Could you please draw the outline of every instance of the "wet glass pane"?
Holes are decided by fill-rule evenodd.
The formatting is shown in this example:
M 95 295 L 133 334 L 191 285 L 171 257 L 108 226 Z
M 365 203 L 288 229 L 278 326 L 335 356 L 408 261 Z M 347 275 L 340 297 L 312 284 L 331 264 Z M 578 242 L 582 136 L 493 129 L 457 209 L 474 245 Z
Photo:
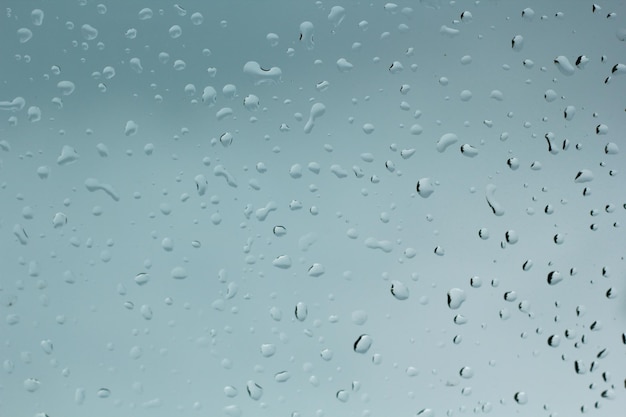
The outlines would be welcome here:
M 522 416 L 621 416 L 626 402 L 626 195 L 624 145 L 626 126 L 626 8 L 622 1 L 471 1 L 417 0 L 397 2 L 259 0 L 166 2 L 6 0 L 0 18 L 0 416 L 181 416 L 268 417 L 517 415 Z

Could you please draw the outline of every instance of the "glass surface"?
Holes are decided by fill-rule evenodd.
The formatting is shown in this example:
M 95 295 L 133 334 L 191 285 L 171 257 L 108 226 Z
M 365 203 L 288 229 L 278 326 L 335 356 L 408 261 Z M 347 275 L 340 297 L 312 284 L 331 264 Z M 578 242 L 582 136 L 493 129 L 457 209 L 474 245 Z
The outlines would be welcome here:
M 626 405 L 626 199 L 624 137 L 626 130 L 626 8 L 623 1 L 454 1 L 430 0 L 391 2 L 277 0 L 273 1 L 22 1 L 4 0 L 0 26 L 0 416 L 222 416 L 227 417 L 438 416 L 619 416 Z

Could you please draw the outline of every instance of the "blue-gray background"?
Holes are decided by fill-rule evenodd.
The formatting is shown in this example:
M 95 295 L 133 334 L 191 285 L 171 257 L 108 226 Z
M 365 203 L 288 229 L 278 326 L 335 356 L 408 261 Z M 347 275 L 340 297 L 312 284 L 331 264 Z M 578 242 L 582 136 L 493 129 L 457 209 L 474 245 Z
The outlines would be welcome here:
M 626 395 L 625 207 L 624 174 L 626 8 L 623 1 L 606 1 L 595 9 L 586 1 L 510 1 L 450 2 L 431 0 L 398 2 L 324 1 L 97 2 L 85 1 L 5 1 L 0 19 L 0 267 L 0 416 L 9 416 L 345 416 L 436 416 L 474 414 L 538 416 L 621 415 Z M 450 289 L 463 290 L 464 303 L 455 310 L 446 304 Z M 354 352 L 354 343 L 363 333 L 372 337 L 366 353 Z M 504 213 L 495 216 L 486 199 L 488 187 Z M 279 76 L 243 71 L 249 61 Z M 308 129 L 304 127 L 318 103 L 325 109 Z M 547 275 L 558 270 L 563 280 L 549 286 Z M 454 134 L 458 140 L 447 148 L 437 141 Z M 309 314 L 295 318 L 298 302 Z M 512 157 L 520 164 L 516 170 L 506 164 Z M 475 151 L 461 153 L 465 143 Z M 458 313 L 467 323 L 454 323 Z

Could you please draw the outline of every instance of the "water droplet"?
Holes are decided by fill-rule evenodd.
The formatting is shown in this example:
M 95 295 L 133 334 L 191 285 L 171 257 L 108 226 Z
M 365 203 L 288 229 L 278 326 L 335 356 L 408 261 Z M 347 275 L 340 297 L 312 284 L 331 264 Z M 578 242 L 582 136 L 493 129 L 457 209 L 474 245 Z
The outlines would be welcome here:
M 343 7 L 339 6 L 333 6 L 330 10 L 328 17 L 328 19 L 333 25 L 336 28 L 342 23 L 346 15 L 345 9 Z
M 347 72 L 353 69 L 354 65 L 344 58 L 341 58 L 336 61 L 336 65 L 338 70 L 343 73 Z
M 575 71 L 575 68 L 571 63 L 567 57 L 560 55 L 562 56 L 559 56 L 554 59 L 554 63 L 559 71 L 564 75 L 569 76 L 573 75 Z
M 352 322 L 357 325 L 363 325 L 367 322 L 368 316 L 366 312 L 362 310 L 356 310 L 352 312 L 351 317 Z
M 449 147 L 454 144 L 458 141 L 458 138 L 456 134 L 452 133 L 447 133 L 443 135 L 442 135 L 438 141 L 437 140 L 436 147 L 437 151 L 441 153 L 443 152 Z
M 424 198 L 427 198 L 434 193 L 434 185 L 431 179 L 429 178 L 422 178 L 420 179 L 419 179 L 416 186 L 416 190 L 419 195 Z
M 304 43 L 305 47 L 309 50 L 314 49 L 314 43 L 313 39 L 314 33 L 314 24 L 308 21 L 300 23 L 300 36 L 299 38 L 300 42 Z
M 96 394 L 98 398 L 103 398 L 101 399 L 109 398 L 111 394 L 111 391 L 107 388 L 99 388 Z
M 276 353 L 276 346 L 273 344 L 262 344 L 260 348 L 262 356 L 266 358 L 268 358 L 272 356 Z
M 361 334 L 356 340 L 353 345 L 353 349 L 356 353 L 365 354 L 370 348 L 373 342 L 373 339 L 367 334 Z
M 525 392 L 521 391 L 518 392 L 514 394 L 514 399 L 518 404 L 523 405 L 527 403 L 528 401 L 527 395 Z
M 325 269 L 323 265 L 319 263 L 315 263 L 309 268 L 308 273 L 308 275 L 312 277 L 318 277 L 324 274 L 325 273 Z
M 576 183 L 584 183 L 592 181 L 594 177 L 592 171 L 588 169 L 581 169 L 576 175 L 574 181 Z
M 405 300 L 409 298 L 409 290 L 407 286 L 403 283 L 399 281 L 394 280 L 393 282 L 392 280 L 390 291 L 393 296 L 398 300 Z
M 247 382 L 246 387 L 248 394 L 250 398 L 256 401 L 260 400 L 263 394 L 263 388 L 255 382 L 251 380 Z
M 321 358 L 326 361 L 330 361 L 333 357 L 333 352 L 332 350 L 327 348 L 328 349 L 323 349 L 320 353 Z
M 465 156 L 470 157 L 474 157 L 478 155 L 478 149 L 477 149 L 471 145 L 467 144 L 463 144 L 460 149 L 462 154 Z
M 319 118 L 325 114 L 326 108 L 324 104 L 320 103 L 314 103 L 310 110 L 310 115 L 308 120 L 304 127 L 304 133 L 308 134 L 312 131 L 315 124 L 315 120 Z
M 124 132 L 126 136 L 132 136 L 136 134 L 138 130 L 138 126 L 137 123 L 129 119 L 126 123 L 125 127 Z
M 469 379 L 473 377 L 474 376 L 474 372 L 472 368 L 467 366 L 464 366 L 459 372 L 459 373 L 462 378 Z
M 276 84 L 280 82 L 282 75 L 282 70 L 278 67 L 271 67 L 270 69 L 266 69 L 262 68 L 258 62 L 254 61 L 250 61 L 245 64 L 243 68 L 243 72 L 253 81 L 254 85 L 271 84 Z
M 41 385 L 41 383 L 38 379 L 34 378 L 28 378 L 24 380 L 23 385 L 26 391 L 33 393 L 39 389 Z
M 336 394 L 336 398 L 340 401 L 344 403 L 348 401 L 349 399 L 349 392 L 345 390 L 338 390 Z
M 175 279 L 183 279 L 187 278 L 188 275 L 186 269 L 180 266 L 177 266 L 172 269 L 170 273 L 171 277 Z
M 552 271 L 548 273 L 547 277 L 547 281 L 549 285 L 555 285 L 562 281 L 564 277 L 562 275 L 559 271 Z
M 447 303 L 450 309 L 454 310 L 460 308 L 462 304 L 466 301 L 466 294 L 464 290 L 457 288 L 453 288 L 447 292 Z
M 509 230 L 505 232 L 505 238 L 506 242 L 510 244 L 514 244 L 518 242 L 519 238 L 517 232 L 513 230 Z
M 497 216 L 502 216 L 505 212 L 500 204 L 495 198 L 496 185 L 491 184 L 486 185 L 486 198 L 487 202 L 493 213 Z
M 307 319 L 308 313 L 308 308 L 306 304 L 302 302 L 298 302 L 295 307 L 294 313 L 297 320 L 301 322 L 302 322 Z
M 53 351 L 53 344 L 51 340 L 47 339 L 46 340 L 42 340 L 40 343 L 40 345 L 45 354 L 51 354 Z
M 81 27 L 81 32 L 84 38 L 89 41 L 92 40 L 96 39 L 98 35 L 98 30 L 92 26 L 88 24 L 83 24 Z
M 554 347 L 558 347 L 560 344 L 560 336 L 556 335 L 552 335 L 548 337 L 547 342 L 549 346 Z
M 281 255 L 277 257 L 272 261 L 272 265 L 278 268 L 283 269 L 287 269 L 291 267 L 292 263 L 291 258 L 287 255 Z

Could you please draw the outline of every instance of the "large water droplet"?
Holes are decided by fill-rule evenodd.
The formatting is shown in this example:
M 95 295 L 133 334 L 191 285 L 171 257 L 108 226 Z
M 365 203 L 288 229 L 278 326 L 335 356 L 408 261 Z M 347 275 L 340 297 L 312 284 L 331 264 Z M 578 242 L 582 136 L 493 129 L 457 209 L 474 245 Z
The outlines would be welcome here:
M 353 350 L 357 353 L 365 354 L 370 348 L 373 342 L 373 339 L 367 334 L 361 334 L 356 340 L 353 345 Z
M 447 303 L 450 309 L 454 310 L 460 308 L 462 304 L 466 301 L 466 294 L 464 290 L 457 288 L 453 288 L 447 292 Z
M 398 300 L 405 300 L 409 298 L 409 290 L 407 286 L 403 283 L 399 281 L 394 280 L 393 282 L 392 280 L 390 291 L 393 296 Z

